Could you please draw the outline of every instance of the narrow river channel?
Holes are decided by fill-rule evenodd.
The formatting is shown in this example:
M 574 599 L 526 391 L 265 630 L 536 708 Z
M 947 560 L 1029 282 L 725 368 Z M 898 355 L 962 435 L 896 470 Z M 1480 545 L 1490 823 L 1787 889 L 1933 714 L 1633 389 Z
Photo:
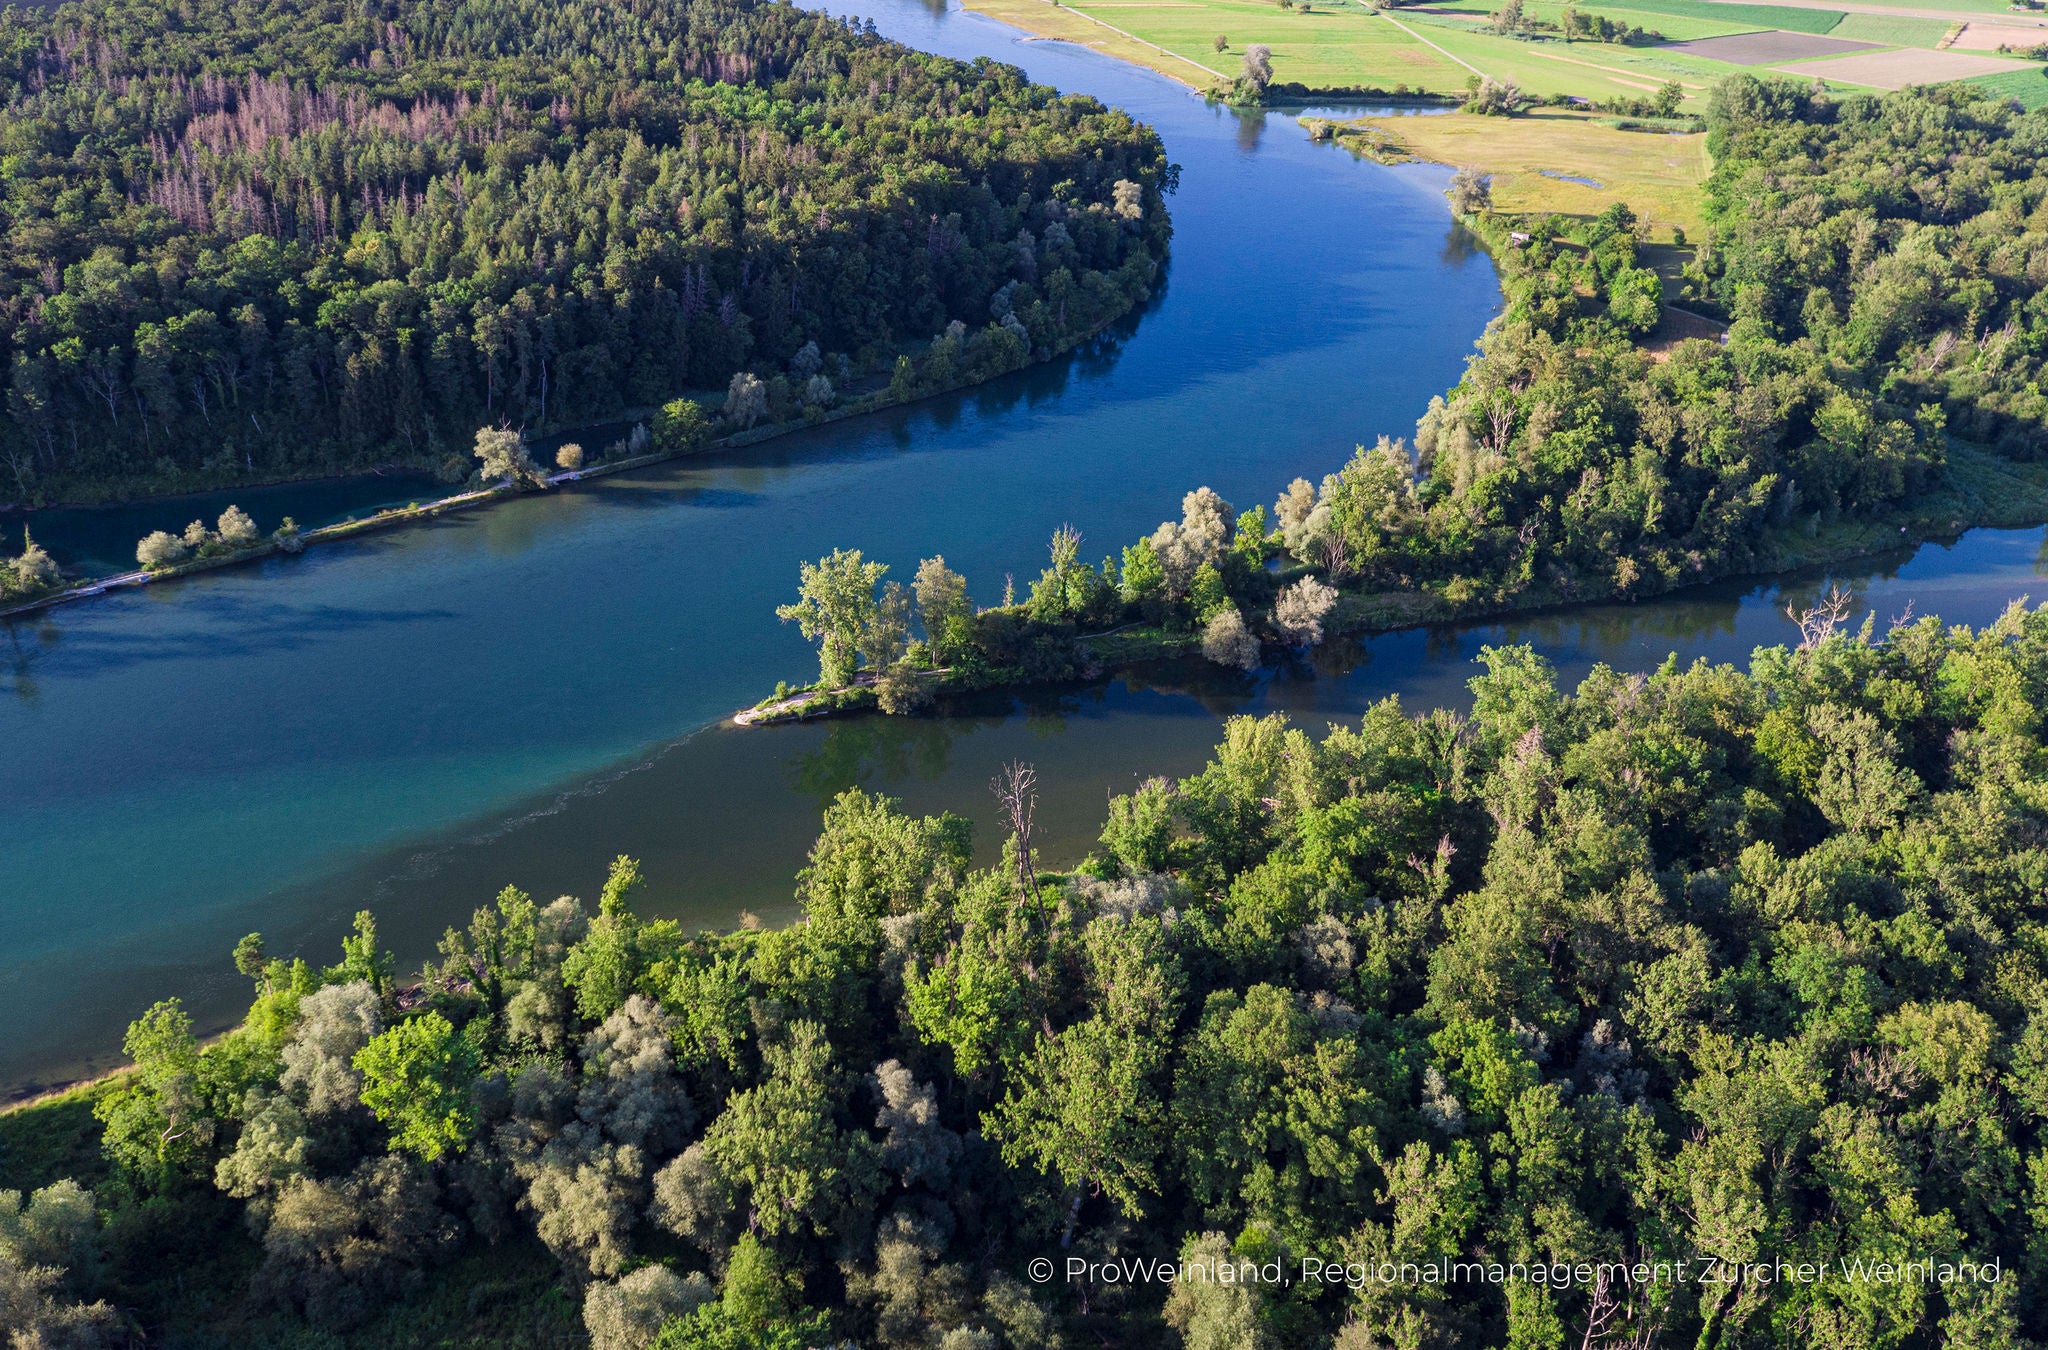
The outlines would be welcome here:
M 1270 501 L 1290 477 L 1333 469 L 1355 442 L 1408 431 L 1432 394 L 1447 386 L 1500 298 L 1491 267 L 1450 225 L 1440 168 L 1357 163 L 1277 115 L 1236 117 L 1145 71 L 918 0 L 834 4 L 925 50 L 1018 63 L 1037 79 L 1103 98 L 1156 125 L 1183 171 L 1169 280 L 1148 309 L 1094 349 L 957 397 L 327 550 L 66 608 L 0 633 L 0 1025 L 0 1092 L 71 1077 L 112 1062 L 123 1025 L 156 998 L 180 995 L 204 1026 L 223 1026 L 248 997 L 227 951 L 248 930 L 325 962 L 354 910 L 370 906 L 408 969 L 442 930 L 510 881 L 538 894 L 594 894 L 611 855 L 644 859 L 652 911 L 707 925 L 790 915 L 791 879 L 831 795 L 853 784 L 975 816 L 993 852 L 987 780 L 1005 759 L 1037 763 L 1048 861 L 1078 858 L 1098 831 L 1105 797 L 1147 776 L 1196 769 L 1228 714 L 1282 709 L 1313 726 L 1398 691 L 1412 708 L 1459 701 L 1481 643 L 1535 641 L 1574 678 L 1595 661 L 1648 667 L 1672 651 L 1731 661 L 1788 634 L 1777 586 L 1726 584 L 1652 604 L 1592 608 L 1500 626 L 1389 635 L 1253 681 L 1186 667 L 953 709 L 943 716 L 735 732 L 717 719 L 812 665 L 805 644 L 772 616 L 804 558 L 855 545 L 907 575 L 921 555 L 942 552 L 986 603 L 1037 572 L 1049 529 L 1072 521 L 1096 558 L 1177 511 L 1181 493 L 1204 482 L 1241 505 Z M 1843 573 L 1881 618 L 1906 606 L 1977 624 L 2040 582 L 2041 531 L 1982 532 Z M 190 502 L 104 513 L 55 513 L 38 535 L 108 557 L 142 528 L 189 519 Z M 288 508 L 305 520 L 375 505 L 385 488 L 363 482 L 238 494 L 266 527 Z

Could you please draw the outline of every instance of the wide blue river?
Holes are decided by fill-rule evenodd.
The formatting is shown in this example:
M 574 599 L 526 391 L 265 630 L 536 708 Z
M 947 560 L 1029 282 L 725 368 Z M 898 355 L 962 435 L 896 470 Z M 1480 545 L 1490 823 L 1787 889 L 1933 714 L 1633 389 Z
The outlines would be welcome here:
M 987 781 L 1005 759 L 1037 763 L 1047 860 L 1071 861 L 1093 841 L 1107 795 L 1149 775 L 1197 768 L 1225 714 L 1280 709 L 1317 723 L 1397 691 L 1416 706 L 1458 701 L 1481 642 L 1530 639 L 1575 675 L 1595 660 L 1650 666 L 1672 650 L 1730 660 L 1787 635 L 1777 585 L 1723 585 L 1652 604 L 1595 608 L 1497 626 L 1388 635 L 1252 681 L 1179 668 L 909 720 L 881 719 L 745 732 L 718 725 L 723 714 L 814 668 L 806 644 L 772 616 L 804 558 L 855 545 L 907 576 L 919 557 L 942 552 L 986 603 L 1037 573 L 1050 528 L 1071 521 L 1096 558 L 1174 514 L 1185 490 L 1206 483 L 1243 506 L 1335 467 L 1355 442 L 1408 431 L 1432 394 L 1448 386 L 1500 298 L 1492 268 L 1450 224 L 1437 167 L 1382 167 L 1308 140 L 1291 118 L 1211 109 L 1170 82 L 1074 46 L 1030 41 L 992 20 L 907 0 L 842 5 L 912 45 L 961 57 L 987 54 L 1153 122 L 1182 171 L 1171 271 L 1154 303 L 1094 349 L 956 397 L 305 555 L 81 604 L 0 631 L 0 1026 L 0 1090 L 28 1088 L 110 1063 L 125 1023 L 158 997 L 181 996 L 205 1027 L 232 1021 L 248 995 L 227 954 L 246 931 L 325 962 L 354 910 L 369 906 L 408 967 L 428 955 L 439 932 L 510 881 L 541 895 L 594 893 L 613 854 L 641 856 L 651 879 L 648 909 L 708 925 L 791 913 L 791 883 L 825 802 L 852 783 L 974 816 L 993 850 Z M 1881 616 L 1905 606 L 1979 623 L 2039 581 L 2041 532 L 1982 532 L 1842 575 Z M 200 508 L 190 502 L 51 515 L 37 530 L 76 557 L 114 557 L 144 529 L 180 525 Z M 425 493 L 409 480 L 230 493 L 267 527 L 288 510 L 307 522 Z

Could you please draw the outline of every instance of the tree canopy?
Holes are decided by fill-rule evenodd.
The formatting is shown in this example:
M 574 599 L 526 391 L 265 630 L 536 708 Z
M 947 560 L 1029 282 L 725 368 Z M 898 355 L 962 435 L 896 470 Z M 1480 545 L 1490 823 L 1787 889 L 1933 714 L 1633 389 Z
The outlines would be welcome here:
M 172 21 L 143 0 L 81 0 L 0 11 L 0 357 L 8 371 L 0 482 L 13 500 L 125 495 L 400 461 L 458 466 L 478 425 L 571 426 L 667 403 L 686 388 L 722 388 L 736 371 L 775 375 L 808 351 L 798 391 L 820 376 L 819 354 L 886 372 L 903 343 L 1009 316 L 1025 350 L 1056 349 L 1130 307 L 1163 257 L 1168 167 L 1154 133 L 1088 98 L 1062 97 L 988 60 L 968 65 L 885 43 L 869 27 L 758 0 L 474 0 L 469 4 L 192 1 Z
M 0 1192 L 0 1267 L 45 1330 L 113 1335 L 130 1309 L 156 1330 L 191 1330 L 192 1305 L 164 1302 L 158 1252 L 264 1327 L 343 1333 L 474 1253 L 544 1245 L 558 1286 L 604 1346 L 1034 1346 L 1110 1342 L 1230 1346 L 1701 1344 L 1740 1347 L 2024 1345 L 2044 1334 L 2042 1188 L 2048 1069 L 2048 609 L 2015 608 L 1982 632 L 1923 618 L 1756 651 L 1748 669 L 1670 661 L 1647 675 L 1599 667 L 1569 691 L 1527 646 L 1482 651 L 1471 713 L 1410 716 L 1391 698 L 1316 737 L 1280 717 L 1234 719 L 1208 768 L 1113 799 L 1097 852 L 1066 864 L 973 866 L 964 823 L 850 790 L 832 808 L 797 887 L 803 915 L 786 929 L 691 933 L 635 910 L 639 867 L 617 859 L 596 912 L 507 890 L 443 943 L 447 963 L 391 984 L 369 922 L 327 972 L 236 948 L 259 992 L 243 1027 L 202 1048 L 175 1003 L 151 1010 L 128 1037 L 138 1070 L 101 1099 L 106 1159 L 70 1191 Z M 1098 1263 L 1145 1259 L 1284 1271 L 1231 1286 L 1111 1278 Z M 1505 1272 L 1458 1282 L 1351 1276 L 1382 1263 L 1458 1260 Z M 1827 1278 L 1713 1277 L 1706 1262 L 1828 1264 Z M 1616 1270 L 1684 1261 L 1692 1275 L 1632 1279 Z M 188 1237 L 212 1221 L 217 1264 Z M 1869 1273 L 1929 1261 L 1929 1279 Z M 1033 1283 L 1027 1263 L 1042 1255 L 1062 1273 Z

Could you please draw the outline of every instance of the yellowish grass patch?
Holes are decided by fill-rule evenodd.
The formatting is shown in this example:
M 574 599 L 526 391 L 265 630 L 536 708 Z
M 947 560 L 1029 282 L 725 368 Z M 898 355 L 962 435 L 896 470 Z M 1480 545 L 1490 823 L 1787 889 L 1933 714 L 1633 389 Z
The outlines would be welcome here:
M 1470 166 L 1492 175 L 1494 207 L 1501 212 L 1594 216 L 1616 201 L 1624 201 L 1650 228 L 1650 238 L 1669 239 L 1675 225 L 1696 239 L 1704 235 L 1701 189 L 1710 167 L 1703 134 L 1674 135 L 1616 130 L 1581 112 L 1544 108 L 1514 119 L 1463 114 L 1363 119 L 1363 123 L 1417 158 L 1457 166 Z M 1598 188 L 1550 175 L 1593 180 Z

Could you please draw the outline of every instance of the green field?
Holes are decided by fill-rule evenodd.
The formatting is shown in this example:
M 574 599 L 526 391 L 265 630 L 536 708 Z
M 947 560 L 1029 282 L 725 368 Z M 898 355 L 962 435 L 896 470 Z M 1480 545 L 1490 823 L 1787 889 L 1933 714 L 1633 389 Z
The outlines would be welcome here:
M 2048 68 L 2036 68 L 1975 77 L 1963 82 L 1997 97 L 2017 99 L 2025 108 L 2032 109 L 2048 106 Z
M 1600 15 L 1612 21 L 1660 33 L 1674 42 L 1753 31 L 1762 25 L 1743 22 L 1739 20 L 1696 18 L 1652 13 L 1633 3 L 1602 3 L 1598 0 L 1588 0 L 1571 6 L 1588 15 Z M 1429 6 L 1435 10 L 1469 16 L 1472 21 L 1484 24 L 1491 9 L 1498 8 L 1497 0 L 1455 0 L 1451 3 Z M 1524 13 L 1541 22 L 1557 24 L 1566 5 L 1562 0 L 1531 0 L 1524 4 Z M 1404 21 L 1413 18 L 1419 21 L 1424 16 L 1410 10 L 1397 12 Z M 1607 44 L 1578 44 L 1596 50 Z
M 1934 48 L 1955 24 L 1943 20 L 1904 16 L 1893 16 L 1849 13 L 1827 34 L 1832 37 L 1880 43 L 1891 46 Z
M 1509 214 L 1552 212 L 1589 219 L 1617 201 L 1626 202 L 1643 223 L 1649 239 L 1668 244 L 1673 226 L 1683 227 L 1695 242 L 1704 234 L 1700 188 L 1710 168 L 1703 134 L 1673 136 L 1615 130 L 1589 114 L 1548 107 L 1511 120 L 1460 113 L 1425 117 L 1368 118 L 1359 122 L 1418 158 L 1451 165 L 1467 165 L 1492 175 L 1495 208 Z
M 1695 110 L 1716 81 L 1749 68 L 1663 47 L 1505 38 L 1483 30 L 1485 16 L 1499 0 L 1449 0 L 1376 14 L 1355 0 L 1334 0 L 1285 10 L 1271 0 L 1082 0 L 1070 5 L 1041 0 L 966 0 L 969 7 L 1048 37 L 1079 42 L 1207 90 L 1227 84 L 1240 73 L 1243 50 L 1255 43 L 1269 46 L 1275 82 L 1319 88 L 1362 87 L 1456 93 L 1476 74 L 1514 83 L 1536 97 L 1567 95 L 1604 101 L 1641 97 L 1676 79 Z M 1780 5 L 1715 3 L 1711 0 L 1581 0 L 1579 8 L 1661 33 L 1676 41 L 1774 28 L 1903 46 L 1933 47 L 1950 25 L 1937 18 L 1857 14 Z M 1985 87 L 2035 102 L 2029 72 Z M 1564 6 L 1563 0 L 1526 0 L 1532 17 L 1555 24 Z
M 1787 6 L 1713 3 L 1708 0 L 1629 0 L 1628 8 L 1645 13 L 1739 24 L 1742 31 L 1769 28 L 1817 34 L 1827 34 L 1844 16 L 1841 11 L 1797 8 Z
M 1525 90 L 1536 95 L 1567 94 L 1599 99 L 1648 95 L 1668 80 L 1678 80 L 1685 88 L 1689 100 L 1703 99 L 1714 82 L 1742 68 L 1655 47 L 1633 47 L 1608 44 L 1516 41 L 1489 35 L 1439 29 L 1430 33 L 1433 40 L 1494 78 L 1512 80 Z
M 1866 0 L 1866 3 L 1912 9 L 1928 9 L 1954 13 L 1960 17 L 1972 16 L 1989 20 L 2001 16 L 2013 16 L 2019 13 L 2002 0 Z M 2033 17 L 2040 17 L 2040 11 L 2033 11 Z

